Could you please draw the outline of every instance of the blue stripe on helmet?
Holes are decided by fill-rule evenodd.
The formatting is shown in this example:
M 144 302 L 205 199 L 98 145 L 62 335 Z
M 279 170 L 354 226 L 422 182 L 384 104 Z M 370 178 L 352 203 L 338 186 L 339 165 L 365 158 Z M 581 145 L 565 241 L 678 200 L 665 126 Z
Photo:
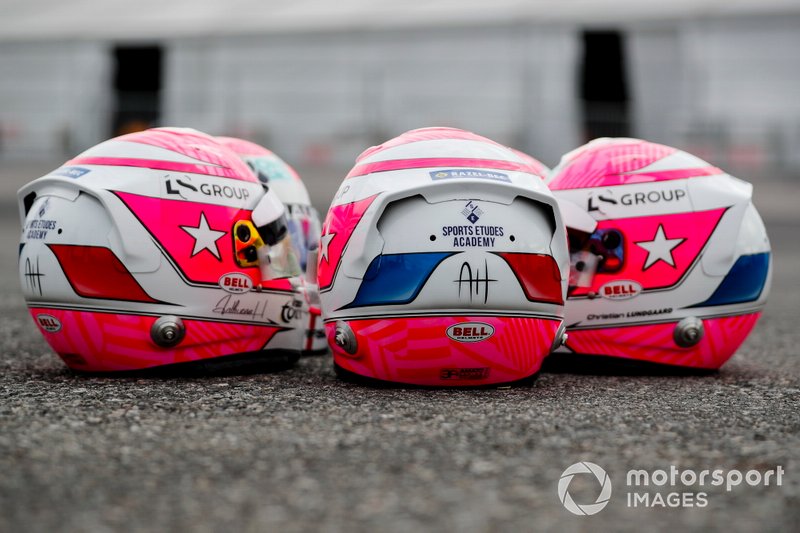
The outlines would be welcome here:
M 410 253 L 379 255 L 372 260 L 367 270 L 354 300 L 343 308 L 349 308 L 382 305 L 393 305 L 409 303 L 415 299 L 433 272 L 441 262 L 458 252 L 427 252 L 425 253 Z
M 714 292 L 706 301 L 690 306 L 691 307 L 700 307 L 726 305 L 753 301 L 759 298 L 766 282 L 769 270 L 770 253 L 766 252 L 758 254 L 744 255 L 739 258 Z

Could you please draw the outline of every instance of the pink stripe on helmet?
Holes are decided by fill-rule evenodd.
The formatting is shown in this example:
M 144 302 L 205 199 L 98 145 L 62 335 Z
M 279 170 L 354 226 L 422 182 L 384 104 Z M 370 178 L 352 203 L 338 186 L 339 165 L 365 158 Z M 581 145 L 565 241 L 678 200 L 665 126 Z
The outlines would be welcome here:
M 237 169 L 233 169 L 221 166 L 178 162 L 161 160 L 114 157 L 78 157 L 67 162 L 65 165 L 93 165 L 116 166 L 125 166 L 145 168 L 156 170 L 163 170 L 198 174 L 239 179 L 246 181 L 254 181 L 255 178 L 251 179 L 244 179 Z
M 635 183 L 637 178 L 630 173 L 646 168 L 660 159 L 679 151 L 675 148 L 636 139 L 616 139 L 605 142 L 595 141 L 578 150 L 571 155 L 568 163 L 549 184 L 552 190 L 586 188 L 590 187 L 619 185 L 629 183 Z M 656 178 L 642 178 L 641 181 L 660 181 Z M 674 177 L 664 179 L 680 179 Z
M 415 142 L 435 140 L 466 140 L 483 142 L 498 146 L 502 146 L 501 145 L 487 138 L 471 132 L 455 128 L 445 127 L 430 127 L 411 130 L 380 145 L 371 147 L 366 150 L 357 158 L 357 162 L 362 160 L 378 152 L 398 146 Z
M 534 171 L 533 173 L 538 176 L 544 179 L 548 172 L 548 168 L 541 162 L 535 158 L 526 153 L 519 150 L 513 148 L 509 148 L 510 150 L 524 161 L 529 164 Z
M 386 319 L 355 319 L 347 322 L 359 339 L 356 354 L 348 354 L 333 342 L 336 324 L 332 322 L 325 323 L 326 331 L 336 364 L 346 370 L 367 378 L 427 386 L 470 386 L 512 382 L 532 376 L 540 369 L 543 359 L 549 352 L 561 321 L 554 319 L 469 315 L 441 317 L 409 317 Z M 447 334 L 449 328 L 463 323 L 484 325 L 492 333 L 480 342 L 460 342 Z
M 714 166 L 705 167 L 665 170 L 650 172 L 636 172 L 620 176 L 620 180 L 624 180 L 625 184 L 682 179 L 694 177 L 716 175 L 725 173 L 722 170 Z
M 66 164 L 89 164 L 131 166 L 161 170 L 171 170 L 181 172 L 188 172 L 239 179 L 245 181 L 257 182 L 257 178 L 252 173 L 247 165 L 234 153 L 210 135 L 188 128 L 154 128 L 117 137 L 106 143 L 102 156 L 97 156 L 94 147 Z M 162 161 L 156 158 L 150 159 L 141 158 L 137 159 L 126 157 L 127 153 L 121 147 L 118 154 L 113 154 L 114 141 L 122 141 L 152 146 L 168 150 L 198 160 L 197 164 Z
M 187 336 L 177 347 L 159 348 L 154 345 L 150 335 L 150 330 L 157 317 L 132 314 L 110 313 L 65 310 L 32 306 L 29 311 L 35 322 L 38 314 L 45 313 L 55 318 L 62 326 L 58 332 L 49 332 L 40 327 L 45 339 L 59 356 L 72 368 L 84 371 L 100 372 L 134 370 L 169 364 L 185 362 L 268 349 L 273 336 L 284 328 L 276 325 L 229 323 L 183 318 Z
M 573 351 L 580 354 L 612 356 L 646 361 L 663 364 L 708 369 L 717 369 L 729 359 L 741 345 L 755 325 L 761 313 L 757 312 L 744 315 L 703 319 L 705 335 L 698 344 L 690 348 L 683 348 L 676 346 L 672 338 L 676 322 L 588 329 L 568 330 L 569 335 L 567 345 Z

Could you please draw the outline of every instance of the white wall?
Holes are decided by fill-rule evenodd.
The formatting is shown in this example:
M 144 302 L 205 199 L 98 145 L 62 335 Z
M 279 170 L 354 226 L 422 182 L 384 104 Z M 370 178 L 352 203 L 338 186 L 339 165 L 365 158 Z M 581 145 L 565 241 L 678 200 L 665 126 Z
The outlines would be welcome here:
M 759 172 L 765 169 L 783 171 L 800 169 L 800 75 L 800 15 L 685 20 L 668 29 L 662 25 L 634 27 L 629 33 L 629 55 L 631 66 L 636 131 L 637 135 L 690 149 L 717 164 L 736 170 Z
M 686 86 L 688 77 L 687 64 L 688 59 L 681 47 L 682 42 L 680 33 L 674 24 L 633 29 L 626 34 L 627 69 L 631 100 L 633 130 L 637 136 L 653 141 L 671 145 L 681 142 L 685 124 L 690 118 L 687 104 L 690 100 Z
M 462 28 L 274 36 L 259 38 L 228 38 L 212 41 L 174 41 L 168 55 L 165 105 L 167 122 L 191 124 L 216 132 L 248 135 L 268 145 L 290 160 L 304 163 L 318 161 L 347 166 L 366 147 L 416 127 L 443 125 L 461 127 L 528 150 L 550 164 L 577 141 L 574 70 L 577 43 L 574 32 L 558 28 L 503 27 L 499 28 Z
M 549 164 L 580 142 L 577 76 L 581 52 L 579 27 L 565 24 L 539 24 L 281 34 L 254 36 L 166 39 L 162 123 L 191 126 L 214 133 L 238 134 L 266 144 L 295 164 L 319 163 L 348 166 L 362 149 L 415 127 L 438 124 L 466 128 L 527 151 Z M 625 31 L 635 135 L 693 150 L 713 162 L 728 167 L 800 170 L 800 15 L 663 21 L 619 26 Z M 68 157 L 110 135 L 112 42 L 80 41 L 0 43 L 0 153 L 3 158 Z
M 5 158 L 67 157 L 93 144 L 106 135 L 108 129 L 111 92 L 109 79 L 111 64 L 110 54 L 104 44 L 95 42 L 3 43 L 0 48 L 0 152 Z

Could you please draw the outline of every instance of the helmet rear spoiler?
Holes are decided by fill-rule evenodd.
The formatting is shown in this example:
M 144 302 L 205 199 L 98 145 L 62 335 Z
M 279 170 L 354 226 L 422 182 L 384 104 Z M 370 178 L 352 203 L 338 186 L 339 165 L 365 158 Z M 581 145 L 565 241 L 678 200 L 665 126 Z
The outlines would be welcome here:
M 557 201 L 565 226 L 569 229 L 573 229 L 581 232 L 590 234 L 594 232 L 597 226 L 597 221 L 587 212 L 575 203 L 563 198 L 558 198 Z
M 138 238 L 148 238 L 147 234 L 141 234 L 144 230 L 133 215 L 111 191 L 91 186 L 78 180 L 52 174 L 48 174 L 20 188 L 17 193 L 21 224 L 24 228 L 28 214 L 36 199 L 45 196 L 51 196 L 74 202 L 81 193 L 87 194 L 99 202 L 114 221 L 113 228 L 98 228 L 98 230 L 113 231 L 110 240 L 120 248 L 116 251 L 125 253 L 125 262 L 131 272 L 153 272 L 160 266 L 161 258 L 152 254 L 142 254 L 136 243 Z
M 413 186 L 380 196 L 371 204 L 365 216 L 379 220 L 388 206 L 394 202 L 419 195 L 431 204 L 455 200 L 479 199 L 509 205 L 518 197 L 523 197 L 541 205 L 551 222 L 552 236 L 550 243 L 550 253 L 555 257 L 568 257 L 567 242 L 558 236 L 565 234 L 564 224 L 556 200 L 538 177 L 530 176 L 530 186 L 514 183 L 501 183 L 471 179 L 455 179 L 433 183 L 426 181 L 424 186 Z M 360 231 L 355 231 L 348 243 L 349 254 L 354 258 L 344 269 L 344 275 L 358 279 L 367 269 L 372 258 L 382 253 L 384 243 L 376 225 L 371 225 Z M 565 278 L 569 270 L 569 264 L 560 264 L 559 269 Z

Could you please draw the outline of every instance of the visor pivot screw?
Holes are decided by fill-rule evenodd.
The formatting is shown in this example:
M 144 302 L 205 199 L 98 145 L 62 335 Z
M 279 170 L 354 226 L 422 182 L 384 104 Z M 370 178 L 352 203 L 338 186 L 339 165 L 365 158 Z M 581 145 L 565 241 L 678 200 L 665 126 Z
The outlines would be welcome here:
M 678 346 L 686 348 L 692 347 L 698 344 L 704 336 L 704 328 L 702 320 L 696 317 L 686 317 L 677 323 L 674 330 L 673 339 Z
M 172 347 L 180 343 L 183 339 L 185 335 L 185 326 L 180 318 L 173 316 L 162 316 L 153 323 L 150 333 L 152 339 L 158 346 L 167 348 Z
M 236 234 L 238 239 L 243 242 L 249 242 L 251 235 L 249 228 L 245 225 L 240 225 L 236 230 Z
M 357 341 L 354 333 L 348 324 L 343 321 L 337 321 L 334 336 L 334 343 L 348 354 L 354 355 L 357 351 Z

